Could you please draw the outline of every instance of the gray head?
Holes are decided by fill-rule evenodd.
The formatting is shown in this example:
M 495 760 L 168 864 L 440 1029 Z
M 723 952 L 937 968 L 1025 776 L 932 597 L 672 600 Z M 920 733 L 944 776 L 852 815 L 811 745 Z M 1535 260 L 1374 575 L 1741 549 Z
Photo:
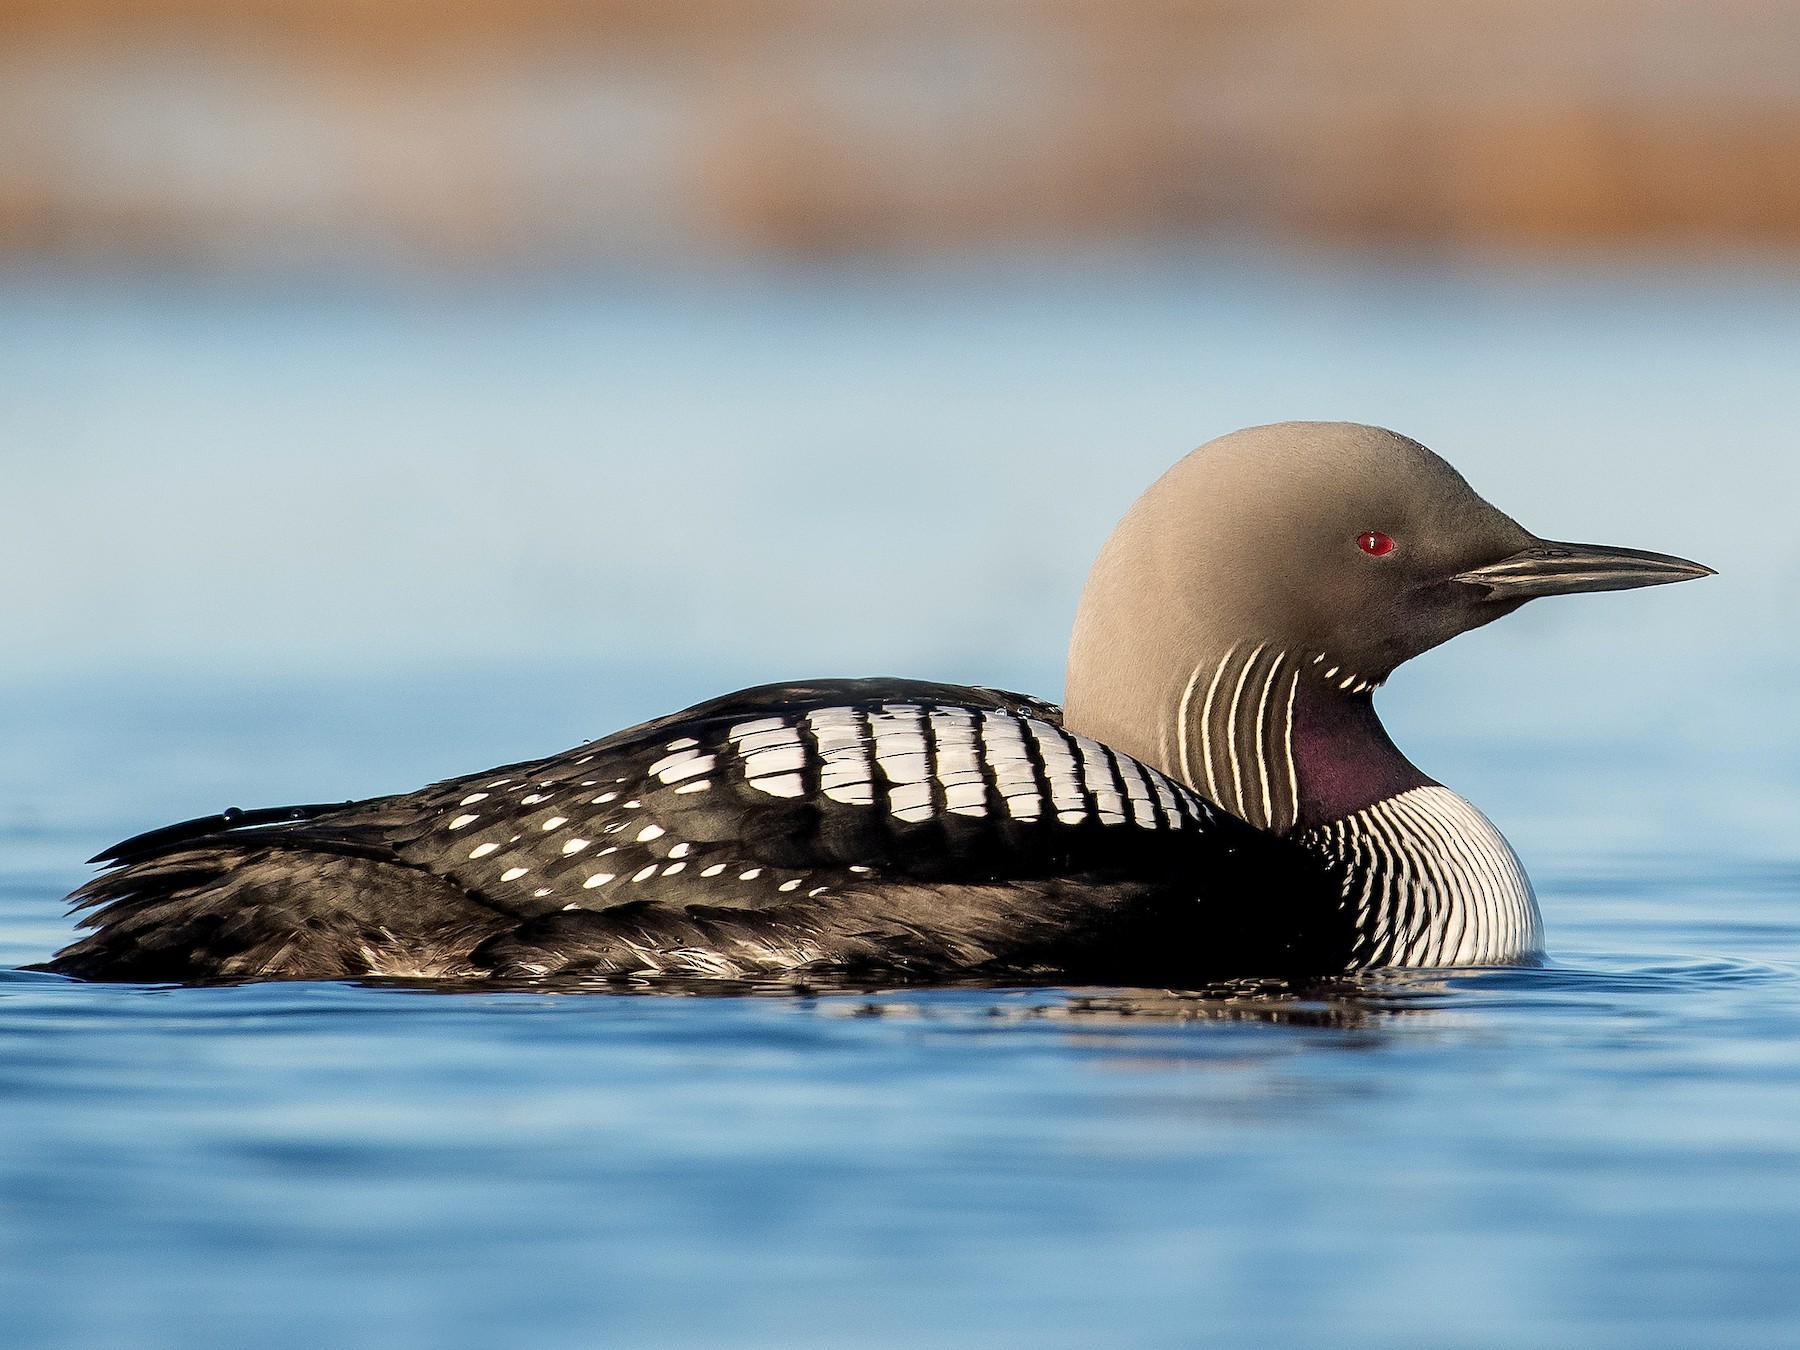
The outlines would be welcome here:
M 1066 694 L 1068 726 L 1151 763 L 1256 823 L 1278 829 L 1367 804 L 1350 798 L 1394 787 L 1379 774 L 1359 773 L 1365 788 L 1331 784 L 1331 756 L 1319 757 L 1312 792 L 1306 783 L 1308 728 L 1328 740 L 1374 736 L 1380 746 L 1356 746 L 1365 766 L 1375 748 L 1392 755 L 1393 774 L 1426 782 L 1388 744 L 1367 709 L 1370 692 L 1400 663 L 1540 596 L 1653 585 L 1707 575 L 1710 569 L 1665 555 L 1543 541 L 1479 497 L 1453 468 L 1420 444 L 1382 428 L 1346 423 L 1285 423 L 1238 431 L 1202 446 L 1175 465 L 1136 502 L 1106 543 L 1084 590 L 1071 645 Z M 1274 762 L 1278 768 L 1272 788 L 1254 782 Z M 1293 764 L 1296 724 L 1303 744 Z

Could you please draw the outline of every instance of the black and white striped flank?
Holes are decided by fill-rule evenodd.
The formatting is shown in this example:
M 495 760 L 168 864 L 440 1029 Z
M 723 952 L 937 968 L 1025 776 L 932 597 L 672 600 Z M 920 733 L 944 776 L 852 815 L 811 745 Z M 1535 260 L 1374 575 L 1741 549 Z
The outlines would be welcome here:
M 438 809 L 437 829 L 422 833 L 412 847 L 442 849 L 444 869 L 470 888 L 578 908 L 628 895 L 682 890 L 814 890 L 852 868 L 860 875 L 907 865 L 909 832 L 936 827 L 932 856 L 1038 851 L 1049 861 L 1068 845 L 1060 836 L 1114 831 L 1164 835 L 1218 821 L 1215 809 L 1156 770 L 1037 716 L 1014 710 L 887 700 L 868 704 L 835 704 L 671 728 L 686 732 L 616 753 L 574 754 L 476 783 Z M 797 839 L 809 841 L 814 867 L 788 866 Z
M 880 807 L 901 821 L 919 823 L 940 814 L 977 818 L 990 815 L 1070 826 L 1131 824 L 1146 830 L 1178 829 L 1207 815 L 1197 796 L 1133 759 L 1041 719 L 1006 710 L 886 702 L 874 707 L 826 706 L 797 715 L 770 717 L 735 724 L 726 732 L 744 782 L 755 791 L 793 799 L 815 788 L 830 802 Z
M 1515 963 L 1540 953 L 1543 939 L 1540 916 L 1531 884 L 1512 847 L 1480 811 L 1456 793 L 1439 785 L 1403 792 L 1344 819 L 1302 833 L 1298 842 L 1319 854 L 1344 881 L 1346 902 L 1353 907 L 1357 942 L 1353 963 L 1360 967 L 1440 967 Z

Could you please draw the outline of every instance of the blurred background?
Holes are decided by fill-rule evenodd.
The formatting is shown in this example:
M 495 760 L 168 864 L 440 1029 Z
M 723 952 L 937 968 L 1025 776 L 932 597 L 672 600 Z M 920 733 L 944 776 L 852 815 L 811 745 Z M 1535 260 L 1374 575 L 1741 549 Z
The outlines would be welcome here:
M 442 269 L 520 263 L 932 254 L 975 247 L 1085 247 L 1243 235 L 1379 247 L 1661 242 L 1792 246 L 1799 241 L 1800 7 L 1789 0 L 1363 0 L 873 0 L 439 0 L 10 0 L 0 15 L 0 244 L 18 256 L 240 268 L 367 259 Z
M 1190 446 L 1239 425 L 1300 416 L 1391 424 L 1443 450 L 1483 491 L 1542 533 L 1688 552 L 1727 573 L 1708 586 L 1540 607 L 1429 659 L 1451 675 L 1404 675 L 1384 698 L 1413 744 L 1583 736 L 1642 756 L 1682 735 L 1734 768 L 1789 717 L 1786 689 L 1800 565 L 1788 504 L 1800 488 L 1793 381 L 1800 360 L 1800 4 L 1789 0 L 1311 0 L 1282 6 L 1238 0 L 514 0 L 10 0 L 0 7 L 0 443 L 8 524 L 0 539 L 0 631 L 15 723 L 14 813 L 43 811 L 57 766 L 157 817 L 244 797 L 368 791 L 560 744 L 728 687 L 799 674 L 901 672 L 1058 691 L 1066 629 L 1089 559 L 1131 497 Z M 177 802 L 145 802 L 120 746 L 194 744 L 213 724 L 287 738 L 264 754 L 222 750 L 143 768 Z M 1725 815 L 1786 812 L 1785 760 Z M 1520 786 L 1520 820 L 1551 805 Z

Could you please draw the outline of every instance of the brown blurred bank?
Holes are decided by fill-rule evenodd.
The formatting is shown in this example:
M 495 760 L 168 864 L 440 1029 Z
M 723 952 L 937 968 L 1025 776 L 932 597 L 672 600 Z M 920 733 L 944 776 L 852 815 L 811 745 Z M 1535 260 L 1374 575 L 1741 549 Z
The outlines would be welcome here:
M 558 260 L 857 254 L 1232 237 L 1460 246 L 1649 243 L 1800 246 L 1800 0 L 909 0 L 0 0 L 0 257 L 254 264 L 386 256 L 444 266 Z

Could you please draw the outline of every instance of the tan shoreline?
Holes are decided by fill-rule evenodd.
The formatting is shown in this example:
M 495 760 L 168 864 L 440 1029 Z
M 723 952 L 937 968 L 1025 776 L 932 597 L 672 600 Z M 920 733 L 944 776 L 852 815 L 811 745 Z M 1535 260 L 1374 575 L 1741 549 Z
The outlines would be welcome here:
M 1800 245 L 1800 2 L 1775 1 L 1318 0 L 1294 5 L 1010 2 L 912 3 L 568 0 L 268 0 L 252 8 L 219 0 L 10 0 L 0 21 L 0 255 L 256 261 L 382 254 L 449 266 L 518 260 L 823 255 L 1233 236 L 1442 247 L 1593 244 Z

